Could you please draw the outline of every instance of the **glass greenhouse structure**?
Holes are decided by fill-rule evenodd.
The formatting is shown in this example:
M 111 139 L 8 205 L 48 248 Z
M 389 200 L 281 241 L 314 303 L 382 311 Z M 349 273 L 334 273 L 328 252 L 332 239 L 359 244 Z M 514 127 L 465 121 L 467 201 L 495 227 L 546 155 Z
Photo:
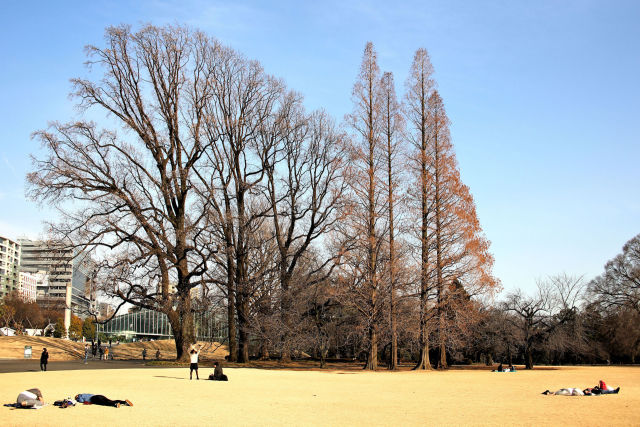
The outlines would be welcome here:
M 168 318 L 164 313 L 146 309 L 141 309 L 133 312 L 116 316 L 105 324 L 97 324 L 97 333 L 102 333 L 108 336 L 124 336 L 128 339 L 139 339 L 143 338 L 154 339 L 173 339 L 171 327 L 169 323 Z M 214 312 L 206 312 L 194 315 L 197 340 L 205 341 L 213 341 L 222 342 L 226 337 L 227 331 L 226 322 L 222 321 L 225 318 Z

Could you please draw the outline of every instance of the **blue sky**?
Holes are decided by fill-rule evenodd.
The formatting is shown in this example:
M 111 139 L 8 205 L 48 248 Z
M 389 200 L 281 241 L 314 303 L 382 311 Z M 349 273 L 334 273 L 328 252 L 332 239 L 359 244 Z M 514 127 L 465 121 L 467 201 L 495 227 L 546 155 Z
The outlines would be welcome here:
M 69 121 L 76 113 L 68 96 L 70 78 L 86 75 L 83 46 L 102 43 L 104 27 L 117 24 L 182 23 L 200 29 L 262 63 L 267 70 L 304 95 L 308 108 L 324 108 L 339 120 L 351 109 L 350 95 L 366 41 L 375 43 L 381 69 L 394 72 L 397 88 L 401 91 L 415 50 L 423 46 L 429 51 L 452 124 L 452 134 L 463 178 L 475 197 L 478 213 L 496 259 L 495 272 L 506 290 L 518 288 L 532 289 L 536 279 L 563 272 L 592 278 L 602 271 L 604 263 L 618 253 L 625 242 L 640 231 L 640 2 L 634 1 L 506 1 L 332 2 L 112 1 L 97 2 L 3 1 L 0 18 L 0 235 L 12 238 L 23 236 L 37 237 L 42 231 L 41 221 L 52 214 L 24 197 L 25 175 L 30 168 L 29 155 L 40 148 L 29 136 L 52 120 Z

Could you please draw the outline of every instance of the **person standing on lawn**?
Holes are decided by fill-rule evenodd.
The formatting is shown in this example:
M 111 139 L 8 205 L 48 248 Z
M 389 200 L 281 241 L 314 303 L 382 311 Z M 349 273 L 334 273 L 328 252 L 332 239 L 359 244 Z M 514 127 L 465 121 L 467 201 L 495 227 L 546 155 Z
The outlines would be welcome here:
M 43 350 L 40 359 L 40 365 L 41 371 L 46 371 L 47 369 L 47 365 L 49 356 L 48 352 L 46 348 L 43 348 Z
M 190 353 L 190 380 L 192 379 L 192 375 L 195 370 L 196 375 L 196 379 L 199 380 L 198 371 L 198 364 L 199 354 L 201 350 L 202 346 L 195 343 L 191 346 Z

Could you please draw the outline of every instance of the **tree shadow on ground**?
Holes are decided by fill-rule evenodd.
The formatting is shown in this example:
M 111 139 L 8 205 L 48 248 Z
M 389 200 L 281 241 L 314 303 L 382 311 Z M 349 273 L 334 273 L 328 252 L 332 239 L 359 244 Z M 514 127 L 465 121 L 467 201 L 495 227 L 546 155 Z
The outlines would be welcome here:
M 152 377 L 159 378 L 163 378 L 176 379 L 180 379 L 182 380 L 187 378 L 183 377 L 167 376 L 159 376 L 157 375 Z

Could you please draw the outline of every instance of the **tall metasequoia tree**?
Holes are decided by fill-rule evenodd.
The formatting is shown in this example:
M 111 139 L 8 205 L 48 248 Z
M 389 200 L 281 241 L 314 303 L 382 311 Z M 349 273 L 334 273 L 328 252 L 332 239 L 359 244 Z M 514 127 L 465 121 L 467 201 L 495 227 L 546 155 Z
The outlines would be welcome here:
M 467 186 L 462 184 L 453 148 L 449 134 L 449 123 L 442 100 L 437 90 L 433 90 L 427 105 L 427 115 L 429 122 L 428 152 L 429 156 L 428 184 L 431 188 L 429 192 L 433 209 L 433 220 L 430 224 L 435 246 L 435 266 L 436 314 L 438 321 L 439 368 L 446 368 L 447 310 L 450 299 L 456 297 L 449 294 L 457 290 L 467 292 L 464 286 L 451 286 L 454 281 L 468 284 L 474 294 L 485 291 L 497 284 L 490 274 L 494 258 L 488 253 L 489 243 L 484 237 L 477 217 L 474 202 Z
M 428 343 L 430 308 L 427 303 L 430 291 L 435 290 L 435 313 L 437 324 L 439 356 L 438 368 L 447 368 L 446 351 L 448 307 L 456 296 L 450 294 L 459 290 L 471 295 L 487 291 L 497 284 L 491 273 L 493 259 L 488 251 L 489 243 L 484 237 L 476 214 L 475 205 L 468 188 L 461 181 L 457 163 L 449 135 L 449 123 L 442 100 L 431 79 L 432 68 L 426 51 L 422 49 L 417 52 L 408 82 L 407 105 L 407 115 L 412 126 L 412 142 L 415 148 L 415 160 L 420 190 L 420 199 L 422 266 L 420 293 L 421 311 L 421 355 L 416 368 L 428 369 Z M 463 286 L 452 286 L 455 280 Z
M 389 365 L 390 370 L 397 370 L 397 357 L 398 353 L 397 342 L 397 325 L 396 298 L 398 275 L 397 250 L 395 238 L 396 225 L 394 216 L 395 212 L 397 183 L 399 170 L 396 159 L 400 150 L 401 136 L 404 124 L 399 103 L 397 103 L 393 74 L 389 72 L 384 72 L 380 84 L 381 119 L 381 131 L 384 142 L 384 152 L 387 170 L 387 187 L 388 197 L 387 201 L 388 211 L 389 277 L 389 317 L 391 344 L 391 351 Z
M 34 134 L 44 147 L 43 158 L 33 159 L 33 172 L 28 175 L 31 198 L 48 203 L 60 209 L 62 221 L 51 226 L 60 241 L 82 250 L 98 250 L 102 291 L 135 305 L 167 314 L 173 331 L 178 359 L 188 360 L 187 348 L 194 340 L 194 320 L 190 294 L 191 289 L 202 284 L 207 264 L 212 254 L 208 247 L 199 245 L 197 240 L 206 223 L 205 204 L 194 190 L 198 181 L 195 174 L 212 142 L 204 136 L 205 106 L 215 88 L 206 65 L 210 50 L 215 48 L 215 42 L 181 27 L 162 27 L 146 26 L 134 34 L 128 26 L 108 27 L 105 34 L 106 48 L 88 46 L 89 64 L 104 71 L 101 78 L 95 80 L 73 79 L 74 95 L 83 113 L 90 109 L 107 113 L 123 131 L 101 129 L 95 122 L 83 119 L 65 124 L 54 122 L 48 131 L 39 131 Z
M 434 83 L 432 78 L 433 68 L 426 49 L 419 49 L 415 54 L 406 85 L 406 94 L 405 113 L 409 127 L 409 140 L 414 148 L 414 152 L 412 166 L 417 184 L 412 192 L 416 200 L 417 212 L 420 224 L 419 237 L 421 255 L 420 260 L 419 309 L 419 338 L 420 354 L 415 369 L 431 369 L 431 364 L 429 358 L 429 318 L 431 314 L 429 308 L 429 297 L 433 287 L 430 280 L 431 270 L 429 257 L 431 242 L 431 237 L 429 232 L 433 206 L 429 202 L 429 174 L 430 158 L 428 150 L 429 139 L 431 135 L 429 131 L 430 123 L 428 112 L 428 101 L 433 89 Z
M 347 283 L 355 296 L 351 301 L 363 317 L 368 337 L 368 354 L 365 369 L 376 370 L 378 363 L 378 323 L 384 297 L 381 293 L 379 256 L 384 240 L 384 218 L 385 202 L 381 201 L 380 180 L 383 164 L 380 158 L 380 121 L 381 117 L 380 104 L 380 73 L 373 45 L 369 41 L 366 45 L 358 79 L 353 90 L 354 111 L 347 118 L 356 134 L 352 142 L 349 183 L 351 200 L 351 212 L 345 220 L 342 228 L 346 243 L 353 248 L 344 264 L 350 269 Z

